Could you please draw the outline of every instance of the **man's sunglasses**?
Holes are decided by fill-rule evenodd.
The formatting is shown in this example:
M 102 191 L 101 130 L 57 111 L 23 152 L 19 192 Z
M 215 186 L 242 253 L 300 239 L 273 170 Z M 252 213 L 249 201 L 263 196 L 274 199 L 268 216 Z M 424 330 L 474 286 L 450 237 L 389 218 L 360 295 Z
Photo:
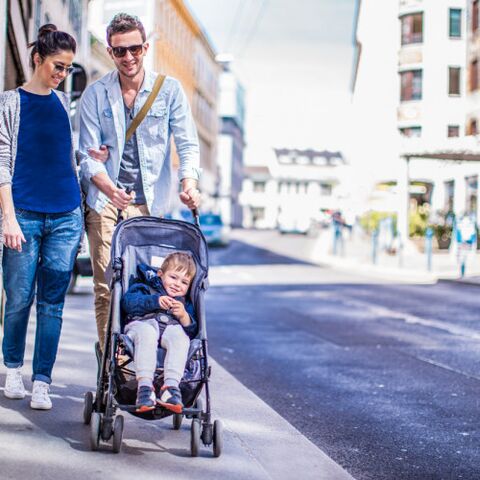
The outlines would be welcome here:
M 143 51 L 144 44 L 140 44 L 138 45 L 133 45 L 125 47 L 121 46 L 117 47 L 111 47 L 112 52 L 115 57 L 120 58 L 125 56 L 127 52 L 127 50 L 134 56 L 139 56 Z
M 66 67 L 66 66 L 59 64 L 54 63 L 54 71 L 57 73 L 61 73 L 65 72 L 66 75 L 72 74 L 75 69 L 75 67 L 71 66 Z

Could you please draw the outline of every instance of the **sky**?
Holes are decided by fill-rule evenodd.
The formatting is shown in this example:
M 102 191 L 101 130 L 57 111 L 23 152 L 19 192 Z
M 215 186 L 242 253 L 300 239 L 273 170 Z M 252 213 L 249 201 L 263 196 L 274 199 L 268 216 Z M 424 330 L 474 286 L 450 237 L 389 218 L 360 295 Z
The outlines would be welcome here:
M 203 27 L 218 53 L 230 53 L 234 55 L 234 69 L 246 90 L 246 164 L 266 164 L 272 157 L 274 148 L 307 148 L 341 150 L 348 140 L 348 128 L 350 97 L 350 85 L 353 57 L 353 35 L 355 0 L 187 0 L 186 2 Z

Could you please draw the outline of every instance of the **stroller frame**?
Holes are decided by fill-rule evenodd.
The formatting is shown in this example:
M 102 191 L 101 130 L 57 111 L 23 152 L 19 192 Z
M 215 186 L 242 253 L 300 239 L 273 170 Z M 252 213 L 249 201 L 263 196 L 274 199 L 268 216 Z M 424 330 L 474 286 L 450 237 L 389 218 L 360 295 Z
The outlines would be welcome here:
M 208 362 L 208 345 L 206 331 L 205 310 L 203 294 L 208 286 L 208 252 L 205 239 L 199 228 L 198 213 L 194 212 L 195 224 L 176 220 L 169 220 L 152 217 L 136 217 L 120 222 L 115 229 L 112 240 L 111 262 L 109 268 L 110 283 L 112 292 L 103 355 L 99 355 L 100 351 L 98 341 L 96 345 L 97 358 L 99 365 L 96 394 L 85 392 L 83 422 L 90 425 L 90 445 L 92 450 L 98 450 L 101 440 L 108 442 L 113 436 L 112 449 L 116 454 L 121 450 L 124 421 L 123 416 L 116 413 L 118 409 L 153 421 L 173 414 L 173 429 L 180 429 L 184 417 L 192 419 L 190 431 L 190 448 L 192 456 L 199 456 L 200 441 L 206 446 L 213 445 L 213 456 L 219 457 L 223 447 L 223 423 L 216 419 L 212 424 L 209 382 L 211 367 Z M 197 265 L 197 273 L 191 288 L 196 287 L 191 293 L 195 306 L 199 327 L 197 337 L 191 341 L 187 364 L 193 358 L 198 358 L 200 365 L 200 379 L 196 380 L 191 406 L 183 409 L 182 413 L 174 413 L 157 404 L 153 411 L 142 413 L 136 412 L 136 406 L 119 402 L 116 397 L 118 393 L 117 383 L 119 375 L 135 375 L 128 367 L 133 358 L 119 359 L 119 352 L 126 350 L 121 331 L 121 314 L 120 303 L 123 294 L 128 285 L 122 285 L 125 281 L 125 266 L 121 255 L 116 250 L 122 251 L 123 234 L 134 228 L 152 229 L 165 228 L 170 229 L 169 236 L 185 232 L 179 249 L 188 250 L 188 237 L 194 238 L 199 247 L 200 253 L 192 251 Z M 205 389 L 205 409 L 199 394 Z M 176 245 L 167 247 L 176 249 Z

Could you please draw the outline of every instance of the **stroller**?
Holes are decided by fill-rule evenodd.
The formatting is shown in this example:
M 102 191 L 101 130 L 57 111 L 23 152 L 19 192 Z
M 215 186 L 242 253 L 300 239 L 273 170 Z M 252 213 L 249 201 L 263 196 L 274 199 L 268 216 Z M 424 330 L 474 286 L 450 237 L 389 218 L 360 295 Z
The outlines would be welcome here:
M 100 360 L 96 394 L 86 392 L 84 400 L 84 423 L 90 426 L 90 445 L 92 450 L 98 450 L 101 440 L 108 442 L 113 436 L 112 447 L 115 454 L 121 450 L 124 422 L 123 415 L 116 415 L 116 410 L 122 410 L 147 420 L 154 420 L 173 415 L 173 429 L 179 430 L 184 417 L 191 419 L 190 444 L 191 456 L 199 456 L 200 440 L 206 446 L 213 445 L 213 456 L 220 456 L 223 444 L 223 426 L 220 420 L 211 421 L 209 386 L 210 367 L 208 361 L 204 294 L 208 286 L 208 252 L 205 240 L 198 226 L 198 214 L 194 211 L 195 225 L 184 221 L 170 220 L 151 217 L 137 217 L 119 222 L 112 237 L 111 260 L 108 274 L 112 291 L 110 310 L 103 356 Z M 198 325 L 198 333 L 190 343 L 187 362 L 180 386 L 184 407 L 182 413 L 173 413 L 158 404 L 153 411 L 135 412 L 137 383 L 132 365 L 133 355 L 130 344 L 123 334 L 124 320 L 120 306 L 122 296 L 136 278 L 137 266 L 141 263 L 158 267 L 163 258 L 173 251 L 189 252 L 196 262 L 197 271 L 190 288 L 190 296 L 195 308 Z M 157 367 L 154 379 L 154 387 L 157 395 L 163 383 L 163 365 L 165 350 L 159 346 L 157 353 Z M 205 389 L 205 407 L 199 396 Z

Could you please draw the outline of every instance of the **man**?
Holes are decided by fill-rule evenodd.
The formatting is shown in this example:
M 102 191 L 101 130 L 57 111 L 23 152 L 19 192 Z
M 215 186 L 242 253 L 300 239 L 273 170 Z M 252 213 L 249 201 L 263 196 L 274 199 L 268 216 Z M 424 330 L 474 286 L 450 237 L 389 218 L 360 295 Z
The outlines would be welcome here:
M 88 87 L 83 95 L 80 113 L 80 129 L 79 150 L 82 186 L 87 193 L 86 225 L 94 276 L 95 310 L 100 347 L 103 348 L 109 311 L 110 293 L 105 277 L 105 271 L 110 259 L 111 240 L 117 217 L 118 210 L 122 210 L 124 218 L 149 214 L 161 217 L 168 209 L 171 187 L 170 138 L 172 133 L 180 160 L 179 177 L 181 184 L 180 200 L 190 209 L 197 208 L 201 198 L 196 186 L 200 174 L 198 138 L 188 101 L 182 88 L 177 80 L 167 76 L 147 115 L 126 143 L 126 132 L 132 120 L 146 101 L 158 75 L 143 68 L 143 61 L 149 47 L 143 26 L 137 17 L 122 13 L 114 17 L 107 28 L 108 51 L 117 68 Z

